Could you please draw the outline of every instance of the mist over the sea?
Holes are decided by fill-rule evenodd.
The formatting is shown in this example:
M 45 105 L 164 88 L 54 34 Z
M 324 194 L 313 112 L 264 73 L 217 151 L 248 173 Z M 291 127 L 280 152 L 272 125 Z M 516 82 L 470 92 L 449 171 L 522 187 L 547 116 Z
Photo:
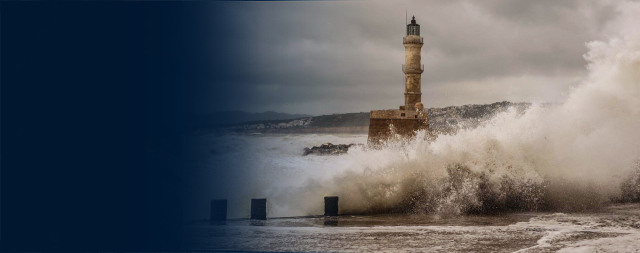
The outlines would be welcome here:
M 425 133 L 419 133 L 415 140 L 390 142 L 380 150 L 359 148 L 351 149 L 347 155 L 331 157 L 301 157 L 302 148 L 327 142 L 340 143 L 365 143 L 366 136 L 301 135 L 293 136 L 274 135 L 270 136 L 210 136 L 202 143 L 217 143 L 211 159 L 220 159 L 216 164 L 235 168 L 226 177 L 235 184 L 217 197 L 229 198 L 231 208 L 240 216 L 248 214 L 248 197 L 265 197 L 269 199 L 269 216 L 285 216 L 322 214 L 322 197 L 328 195 L 341 196 L 341 213 L 394 212 L 456 214 L 532 210 L 586 210 L 611 201 L 619 200 L 623 194 L 621 186 L 635 173 L 640 153 L 640 32 L 635 25 L 639 23 L 640 3 L 625 3 L 617 7 L 621 15 L 607 27 L 610 39 L 585 43 L 589 51 L 584 56 L 589 73 L 570 93 L 566 100 L 551 107 L 533 105 L 524 114 L 511 110 L 498 115 L 477 128 L 462 130 L 454 135 L 442 135 L 433 141 L 425 141 Z

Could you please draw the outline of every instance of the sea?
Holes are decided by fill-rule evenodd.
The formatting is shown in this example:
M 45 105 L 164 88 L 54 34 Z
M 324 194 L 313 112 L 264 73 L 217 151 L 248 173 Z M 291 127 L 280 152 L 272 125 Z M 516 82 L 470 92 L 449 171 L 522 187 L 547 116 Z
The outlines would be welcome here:
M 438 192 L 435 206 L 395 201 L 407 195 L 401 184 L 414 184 L 419 175 L 410 173 L 399 177 L 389 173 L 404 174 L 400 171 L 419 166 L 414 160 L 421 155 L 411 152 L 420 141 L 390 144 L 386 150 L 369 149 L 365 146 L 355 146 L 343 155 L 303 155 L 303 149 L 329 142 L 336 144 L 366 144 L 366 134 L 255 134 L 213 133 L 197 136 L 203 157 L 201 170 L 213 170 L 220 167 L 233 168 L 233 172 L 224 174 L 222 178 L 204 173 L 199 176 L 221 184 L 233 182 L 233 192 L 216 192 L 215 187 L 208 190 L 213 194 L 196 198 L 188 222 L 187 244 L 190 250 L 216 251 L 343 252 L 636 252 L 640 250 L 640 203 L 600 202 L 600 197 L 593 196 L 592 206 L 583 206 L 582 202 L 575 202 L 578 208 L 565 206 L 520 208 L 502 208 L 496 212 L 484 213 L 474 211 L 472 203 L 486 199 L 468 196 L 479 196 L 478 190 L 471 185 L 480 183 L 471 176 L 461 182 L 458 190 L 450 185 L 453 180 L 439 181 L 442 192 L 449 188 L 449 193 Z M 228 200 L 228 220 L 222 224 L 212 225 L 208 222 L 209 199 L 223 198 Z M 250 220 L 250 198 L 268 198 L 267 220 Z M 340 196 L 340 217 L 323 217 L 323 196 Z M 386 201 L 392 206 L 408 205 L 409 209 L 376 209 L 375 202 Z M 510 201 L 531 202 L 524 197 Z M 435 194 L 422 191 L 417 191 L 423 194 Z M 365 188 L 375 188 L 368 193 Z M 570 190 L 577 186 L 566 186 Z M 356 191 L 349 194 L 344 191 Z
M 510 108 L 473 128 L 463 128 L 455 133 L 438 135 L 434 140 L 424 130 L 411 139 L 393 138 L 380 148 L 370 148 L 365 145 L 351 147 L 346 154 L 334 156 L 303 156 L 303 148 L 327 144 L 366 144 L 366 134 L 257 134 L 222 132 L 205 132 L 185 137 L 186 154 L 191 162 L 188 173 L 194 178 L 185 219 L 191 226 L 189 241 L 195 250 L 216 251 L 407 252 L 635 252 L 640 250 L 640 116 L 640 37 L 639 21 L 640 4 L 629 3 L 618 9 L 620 16 L 608 26 L 608 39 L 586 43 L 585 65 L 588 73 L 577 81 L 564 100 L 549 106 L 534 103 L 523 113 Z M 212 226 L 207 223 L 210 199 L 228 199 L 228 219 L 225 225 Z M 267 218 L 265 222 L 249 220 L 251 198 L 267 198 Z M 339 196 L 339 217 L 322 217 L 324 196 Z

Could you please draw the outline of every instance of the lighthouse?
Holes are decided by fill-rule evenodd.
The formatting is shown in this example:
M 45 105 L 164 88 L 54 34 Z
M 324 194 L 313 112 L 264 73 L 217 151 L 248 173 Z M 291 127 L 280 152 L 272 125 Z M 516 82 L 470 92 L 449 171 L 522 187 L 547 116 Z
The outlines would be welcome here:
M 405 48 L 405 64 L 403 64 L 402 69 L 405 75 L 405 108 L 408 110 L 412 110 L 416 109 L 416 104 L 421 102 L 421 75 L 424 71 L 424 67 L 421 63 L 421 50 L 423 43 L 423 39 L 420 35 L 420 25 L 416 23 L 415 16 L 412 19 L 410 24 L 407 24 L 406 35 L 403 39 L 403 44 Z
M 397 109 L 381 110 L 375 110 L 370 112 L 370 122 L 368 134 L 368 142 L 370 146 L 378 147 L 382 145 L 391 138 L 412 138 L 418 130 L 428 129 L 428 114 L 423 105 L 421 99 L 422 94 L 421 89 L 421 76 L 425 68 L 421 63 L 421 51 L 423 44 L 423 39 L 420 35 L 420 26 L 413 15 L 411 22 L 406 25 L 406 34 L 403 38 L 403 43 L 405 50 L 405 62 L 402 66 L 402 70 L 404 74 L 404 104 Z

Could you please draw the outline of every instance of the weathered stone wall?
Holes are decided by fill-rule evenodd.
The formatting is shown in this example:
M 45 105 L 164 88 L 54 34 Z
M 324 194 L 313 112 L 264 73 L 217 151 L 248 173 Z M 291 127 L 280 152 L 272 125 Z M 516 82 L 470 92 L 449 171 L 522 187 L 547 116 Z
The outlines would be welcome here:
M 421 102 L 421 75 L 423 71 L 421 63 L 421 50 L 422 44 L 420 36 L 414 35 L 407 35 L 404 42 L 405 52 L 405 64 L 403 70 L 405 74 L 405 109 L 409 110 L 413 110 L 416 103 Z
M 379 146 L 385 141 L 398 135 L 399 137 L 408 138 L 414 137 L 417 130 L 426 129 L 428 128 L 428 124 L 426 120 L 422 119 L 378 119 L 372 118 L 370 121 L 368 137 L 368 142 L 370 146 Z
M 378 146 L 388 139 L 397 135 L 401 137 L 409 138 L 414 136 L 416 131 L 423 129 L 428 129 L 428 117 L 426 111 L 406 110 L 378 110 L 376 111 L 371 111 L 368 138 L 368 142 L 370 146 Z
M 420 36 L 414 35 L 407 35 L 405 39 L 405 44 L 404 42 L 405 50 L 405 65 L 408 66 L 419 66 L 421 61 L 421 57 L 420 50 L 421 52 L 422 43 L 420 43 Z
M 427 119 L 428 114 L 426 110 L 397 110 L 391 109 L 389 110 L 375 110 L 370 112 L 370 118 L 385 119 Z
M 421 74 L 405 74 L 406 81 L 405 82 L 405 94 L 404 92 L 405 100 L 405 108 L 408 110 L 415 110 L 415 103 L 421 102 Z

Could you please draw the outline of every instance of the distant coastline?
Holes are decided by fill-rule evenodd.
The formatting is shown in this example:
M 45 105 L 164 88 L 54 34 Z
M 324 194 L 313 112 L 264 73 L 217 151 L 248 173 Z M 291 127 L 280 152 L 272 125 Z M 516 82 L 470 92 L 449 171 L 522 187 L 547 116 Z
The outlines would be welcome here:
M 367 134 L 369 123 L 369 112 L 361 112 L 315 116 L 269 112 L 258 114 L 252 114 L 244 112 L 225 112 L 207 115 L 208 118 L 199 119 L 202 123 L 195 128 L 200 132 L 205 131 L 220 131 L 251 134 L 259 133 L 268 134 L 309 134 L 318 133 L 341 134 Z M 516 103 L 504 101 L 488 104 L 453 106 L 428 109 L 430 129 L 442 133 L 451 133 L 463 128 L 472 128 L 477 126 L 482 122 L 514 106 L 519 112 L 523 112 L 529 107 L 531 103 Z M 239 121 L 244 117 L 248 121 L 214 124 L 210 123 L 226 115 L 235 115 L 234 120 Z M 250 117 L 267 117 L 256 120 Z M 267 118 L 271 116 L 280 118 Z

